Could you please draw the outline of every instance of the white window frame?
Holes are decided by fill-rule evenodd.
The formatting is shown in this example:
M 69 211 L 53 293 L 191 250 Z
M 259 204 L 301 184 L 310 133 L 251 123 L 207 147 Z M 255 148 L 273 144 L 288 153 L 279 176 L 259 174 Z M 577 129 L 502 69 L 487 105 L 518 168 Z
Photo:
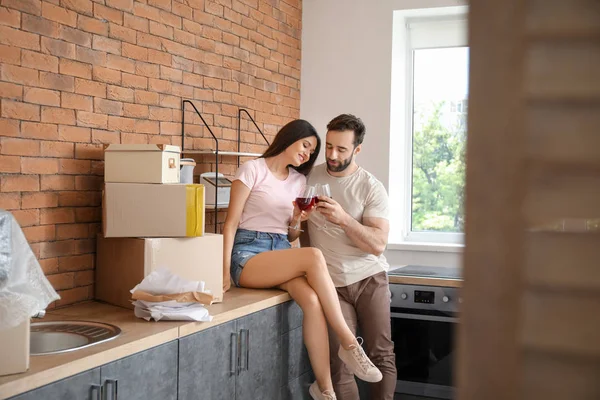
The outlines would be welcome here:
M 401 171 L 395 171 L 403 174 L 401 187 L 400 212 L 392 215 L 393 221 L 400 224 L 400 231 L 395 233 L 392 225 L 391 243 L 408 245 L 412 247 L 420 244 L 431 246 L 439 245 L 440 249 L 446 249 L 450 246 L 457 246 L 461 247 L 464 243 L 464 233 L 442 232 L 418 232 L 412 231 L 412 163 L 413 149 L 412 145 L 413 127 L 413 64 L 413 50 L 420 49 L 468 46 L 465 27 L 464 34 L 448 35 L 432 34 L 430 39 L 421 34 L 417 42 L 411 37 L 410 26 L 421 25 L 426 28 L 428 24 L 462 24 L 466 27 L 467 18 L 466 7 L 452 7 L 447 10 L 447 14 L 430 15 L 421 16 L 416 14 L 400 17 L 394 16 L 394 24 L 402 23 L 396 19 L 402 18 L 404 25 L 404 55 L 405 83 L 403 100 L 405 112 L 404 119 L 404 126 L 395 126 L 404 132 L 401 144 L 404 161 L 401 166 Z M 392 149 L 392 157 L 399 154 Z M 394 94 L 392 94 L 392 103 L 394 103 Z M 390 182 L 390 186 L 396 184 L 396 182 Z M 393 65 L 394 71 L 397 67 Z

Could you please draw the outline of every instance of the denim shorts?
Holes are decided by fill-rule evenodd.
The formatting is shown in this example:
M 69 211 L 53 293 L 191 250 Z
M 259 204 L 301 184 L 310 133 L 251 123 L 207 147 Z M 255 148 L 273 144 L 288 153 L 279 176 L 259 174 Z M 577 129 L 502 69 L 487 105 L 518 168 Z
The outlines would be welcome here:
M 240 286 L 239 281 L 243 267 L 250 258 L 262 252 L 274 250 L 289 249 L 291 245 L 286 235 L 274 233 L 269 233 L 242 229 L 238 229 L 235 234 L 230 267 L 230 273 L 233 281 L 236 286 Z

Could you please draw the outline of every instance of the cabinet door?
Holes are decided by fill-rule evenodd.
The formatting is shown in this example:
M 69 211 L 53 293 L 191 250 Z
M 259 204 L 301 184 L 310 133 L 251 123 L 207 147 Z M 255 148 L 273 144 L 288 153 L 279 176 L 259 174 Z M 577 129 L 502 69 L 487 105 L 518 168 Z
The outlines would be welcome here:
M 282 359 L 281 354 L 281 306 L 276 306 L 265 310 L 257 312 L 237 320 L 237 327 L 240 334 L 240 363 L 241 369 L 236 381 L 236 400 L 279 399 L 282 385 L 281 374 Z
M 308 357 L 308 353 L 304 344 L 303 339 L 302 327 L 299 327 L 282 335 L 282 384 L 286 384 L 289 381 L 295 379 L 311 370 L 310 361 Z
M 105 400 L 177 400 L 177 375 L 178 341 L 173 341 L 113 362 L 101 367 L 101 380 L 104 384 Z
M 11 398 L 10 400 L 100 400 L 100 368 L 96 368 L 45 386 Z
M 238 337 L 236 331 L 236 321 L 222 324 L 183 338 L 179 339 L 179 400 L 230 400 L 235 399 L 235 384 L 238 362 L 237 357 Z

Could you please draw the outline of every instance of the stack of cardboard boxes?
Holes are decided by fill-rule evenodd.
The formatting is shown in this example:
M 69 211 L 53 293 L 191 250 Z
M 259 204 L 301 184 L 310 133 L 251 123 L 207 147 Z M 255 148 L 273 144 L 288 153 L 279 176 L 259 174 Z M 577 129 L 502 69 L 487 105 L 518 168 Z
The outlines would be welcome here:
M 130 290 L 152 272 L 160 267 L 166 267 L 172 272 L 188 280 L 204 282 L 218 303 L 223 300 L 223 278 L 222 269 L 223 245 L 222 235 L 205 233 L 205 203 L 204 186 L 200 184 L 180 184 L 180 148 L 176 146 L 149 144 L 127 145 L 110 144 L 105 149 L 105 182 L 103 194 L 103 235 L 98 235 L 96 271 L 96 299 L 116 305 L 133 309 Z

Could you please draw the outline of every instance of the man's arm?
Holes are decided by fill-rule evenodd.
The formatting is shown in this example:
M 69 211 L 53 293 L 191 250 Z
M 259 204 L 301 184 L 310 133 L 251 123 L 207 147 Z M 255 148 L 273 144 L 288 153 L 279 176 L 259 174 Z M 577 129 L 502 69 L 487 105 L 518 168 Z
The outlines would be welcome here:
M 348 218 L 340 224 L 341 227 L 353 243 L 356 246 L 363 251 L 378 256 L 384 252 L 387 244 L 389 231 L 389 221 L 383 218 L 363 218 L 362 224 L 347 214 Z

